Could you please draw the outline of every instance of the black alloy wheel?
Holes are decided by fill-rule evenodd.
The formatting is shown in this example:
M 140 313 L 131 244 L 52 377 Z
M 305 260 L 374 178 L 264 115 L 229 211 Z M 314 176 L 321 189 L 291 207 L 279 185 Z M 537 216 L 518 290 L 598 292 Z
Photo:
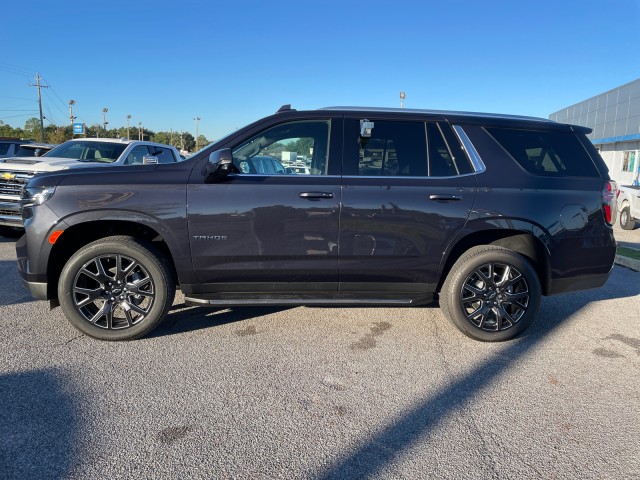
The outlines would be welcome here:
M 58 286 L 58 297 L 62 308 L 69 321 L 77 328 L 89 336 L 104 340 L 128 340 L 138 338 L 148 333 L 162 321 L 172 303 L 175 293 L 175 283 L 170 265 L 160 252 L 150 243 L 123 236 L 113 236 L 91 243 L 83 247 L 72 256 L 63 268 Z
M 76 275 L 73 284 L 73 300 L 77 311 L 91 324 L 104 329 L 117 329 L 130 328 L 145 319 L 149 314 L 156 298 L 156 287 L 153 279 L 145 268 L 137 261 L 124 255 L 113 254 L 95 257 L 83 265 Z
M 470 323 L 483 330 L 492 332 L 505 330 L 516 325 L 525 314 L 529 306 L 530 296 L 529 288 L 525 278 L 516 268 L 504 263 L 487 263 L 476 268 L 464 281 L 459 297 L 460 305 Z
M 486 245 L 472 248 L 460 257 L 453 266 L 446 279 L 440 294 L 440 305 L 446 317 L 464 334 L 477 340 L 486 341 L 504 341 L 515 337 L 528 328 L 534 321 L 540 305 L 541 287 L 537 273 L 528 259 L 519 253 L 498 246 Z

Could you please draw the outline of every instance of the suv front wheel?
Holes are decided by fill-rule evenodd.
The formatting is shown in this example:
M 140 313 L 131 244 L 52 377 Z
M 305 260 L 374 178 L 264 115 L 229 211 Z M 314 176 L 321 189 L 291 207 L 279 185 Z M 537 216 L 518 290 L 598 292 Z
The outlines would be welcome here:
M 94 338 L 105 340 L 129 340 L 144 336 L 159 324 L 166 314 L 174 299 L 175 287 L 172 271 L 166 260 L 151 244 L 124 236 L 112 236 L 89 244 L 83 247 L 72 256 L 63 268 L 58 285 L 58 296 L 61 307 L 69 320 L 77 329 Z
M 529 261 L 523 256 L 505 248 L 494 246 L 480 246 L 471 249 L 459 258 L 452 268 L 443 286 L 440 297 L 440 305 L 445 315 L 458 329 L 471 338 L 483 341 L 502 341 L 511 339 L 527 329 L 535 319 L 540 305 L 541 289 L 537 273 Z

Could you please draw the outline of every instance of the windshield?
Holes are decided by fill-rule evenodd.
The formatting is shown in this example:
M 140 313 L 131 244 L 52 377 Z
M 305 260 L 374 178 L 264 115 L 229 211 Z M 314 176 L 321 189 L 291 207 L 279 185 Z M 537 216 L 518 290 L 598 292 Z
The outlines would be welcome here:
M 127 146 L 127 144 L 109 142 L 87 141 L 72 141 L 63 143 L 50 151 L 44 156 L 49 157 L 55 157 L 72 159 L 87 162 L 92 162 L 111 163 L 116 161 L 121 155 Z

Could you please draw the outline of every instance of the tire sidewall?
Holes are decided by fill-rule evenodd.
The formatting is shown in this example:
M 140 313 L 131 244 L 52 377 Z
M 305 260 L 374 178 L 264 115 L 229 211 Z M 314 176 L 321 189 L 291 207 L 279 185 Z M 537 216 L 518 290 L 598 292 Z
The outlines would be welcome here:
M 451 271 L 452 278 L 445 293 L 448 305 L 447 312 L 449 318 L 456 327 L 466 335 L 477 340 L 490 342 L 503 341 L 516 337 L 532 325 L 539 309 L 541 294 L 541 288 L 538 276 L 530 262 L 520 254 L 509 250 L 500 248 L 481 252 L 459 260 Z M 481 266 L 489 263 L 500 263 L 509 265 L 515 268 L 524 276 L 530 292 L 529 305 L 523 317 L 514 325 L 505 330 L 498 332 L 485 331 L 471 323 L 467 318 L 460 302 L 460 297 L 464 284 L 471 273 Z
M 73 326 L 89 336 L 103 340 L 125 340 L 137 338 L 146 334 L 160 322 L 166 312 L 166 306 L 168 294 L 168 281 L 157 257 L 147 249 L 135 242 L 100 241 L 87 245 L 73 255 L 66 264 L 61 273 L 58 288 L 58 296 L 59 302 L 67 318 Z M 146 317 L 136 325 L 124 329 L 110 330 L 93 325 L 82 316 L 76 308 L 72 292 L 77 273 L 86 263 L 99 256 L 119 254 L 133 259 L 144 267 L 152 278 L 156 295 L 151 309 Z
M 629 205 L 622 208 L 620 215 L 620 220 L 621 228 L 627 230 L 632 230 L 635 225 L 635 220 L 631 217 Z

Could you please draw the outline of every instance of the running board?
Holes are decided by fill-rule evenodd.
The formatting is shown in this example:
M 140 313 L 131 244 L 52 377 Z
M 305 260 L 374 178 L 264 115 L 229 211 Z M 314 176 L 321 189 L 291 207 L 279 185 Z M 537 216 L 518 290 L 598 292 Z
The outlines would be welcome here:
M 329 299 L 307 298 L 241 298 L 213 299 L 190 297 L 185 297 L 185 304 L 193 306 L 231 307 L 242 306 L 347 306 L 351 305 L 364 306 L 379 306 L 383 305 L 390 306 L 408 306 L 416 304 L 415 300 L 410 298 L 402 299 L 351 298 L 339 298 Z

